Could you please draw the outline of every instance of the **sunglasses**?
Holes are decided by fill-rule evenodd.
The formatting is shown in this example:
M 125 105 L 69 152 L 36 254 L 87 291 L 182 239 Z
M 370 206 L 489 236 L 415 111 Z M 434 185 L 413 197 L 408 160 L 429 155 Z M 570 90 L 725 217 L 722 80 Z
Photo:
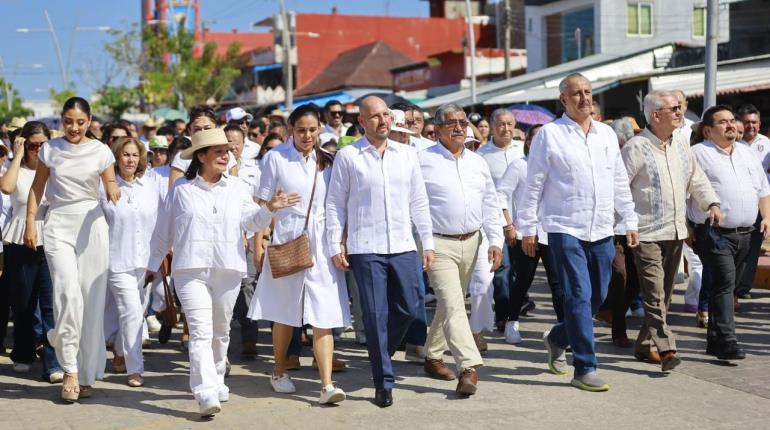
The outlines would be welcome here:
M 259 133 L 251 132 L 249 132 L 248 135 L 250 139 L 257 139 L 259 137 Z
M 329 115 L 332 116 L 336 117 L 337 116 L 343 116 L 343 111 L 329 111 Z

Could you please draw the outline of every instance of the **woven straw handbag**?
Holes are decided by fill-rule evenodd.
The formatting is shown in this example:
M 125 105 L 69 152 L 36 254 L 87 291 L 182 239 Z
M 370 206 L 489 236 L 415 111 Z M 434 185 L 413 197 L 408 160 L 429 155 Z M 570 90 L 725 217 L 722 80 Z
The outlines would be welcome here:
M 315 174 L 310 199 L 308 206 L 303 232 L 296 238 L 283 244 L 272 244 L 267 247 L 267 255 L 272 273 L 274 279 L 285 277 L 302 271 L 310 268 L 314 265 L 311 253 L 309 240 L 307 232 L 309 220 L 315 194 L 318 172 L 316 164 Z

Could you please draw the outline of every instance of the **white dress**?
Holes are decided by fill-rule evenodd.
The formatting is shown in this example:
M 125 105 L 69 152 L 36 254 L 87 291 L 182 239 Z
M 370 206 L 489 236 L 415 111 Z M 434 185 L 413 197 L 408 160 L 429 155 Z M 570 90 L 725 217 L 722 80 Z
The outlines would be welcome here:
M 302 272 L 277 279 L 273 279 L 268 255 L 264 258 L 263 269 L 250 305 L 248 317 L 254 320 L 268 320 L 296 327 L 306 324 L 320 328 L 333 328 L 347 326 L 350 322 L 348 295 L 344 276 L 332 263 L 330 254 L 325 245 L 325 232 L 326 228 L 325 207 L 327 188 L 331 175 L 331 167 L 319 173 L 308 228 L 308 234 L 314 263 L 313 267 Z M 292 240 L 302 234 L 316 169 L 316 153 L 312 152 L 306 161 L 291 143 L 284 143 L 269 152 L 263 161 L 261 181 L 257 194 L 258 199 L 269 200 L 277 189 L 289 194 L 297 191 L 301 196 L 301 202 L 294 207 L 280 210 L 276 213 L 276 221 L 272 239 L 272 244 L 281 244 Z
M 28 195 L 34 179 L 35 174 L 35 170 L 22 165 L 19 170 L 16 190 L 9 197 L 11 216 L 7 226 L 3 230 L 3 242 L 24 245 L 23 238 L 24 232 L 26 225 L 26 211 Z M 36 221 L 38 235 L 37 246 L 42 246 L 42 235 L 43 221 L 41 216 Z M 38 214 L 45 214 L 47 207 L 46 199 L 42 196 Z

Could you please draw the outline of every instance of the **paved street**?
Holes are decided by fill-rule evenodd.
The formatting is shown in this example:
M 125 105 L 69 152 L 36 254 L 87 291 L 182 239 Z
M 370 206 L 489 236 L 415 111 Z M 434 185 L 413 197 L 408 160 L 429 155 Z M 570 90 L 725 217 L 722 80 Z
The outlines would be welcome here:
M 335 407 L 318 407 L 316 403 L 319 388 L 309 349 L 303 351 L 302 370 L 292 373 L 299 392 L 295 395 L 275 395 L 269 387 L 269 346 L 261 345 L 259 359 L 245 362 L 237 353 L 231 354 L 233 369 L 227 383 L 231 390 L 231 400 L 213 420 L 200 420 L 196 405 L 188 391 L 186 356 L 179 351 L 178 332 L 165 347 L 154 343 L 146 352 L 146 386 L 135 390 L 124 385 L 125 375 L 109 375 L 98 385 L 94 397 L 68 406 L 59 402 L 59 387 L 32 379 L 40 373 L 39 362 L 28 377 L 13 375 L 7 355 L 0 358 L 0 429 L 98 429 L 255 428 L 259 429 L 394 428 L 498 428 L 502 426 L 522 429 L 587 428 L 764 429 L 770 416 L 770 291 L 754 291 L 755 299 L 745 302 L 738 319 L 739 337 L 750 357 L 736 365 L 727 365 L 704 355 L 705 333 L 694 326 L 694 316 L 681 314 L 683 285 L 679 285 L 670 318 L 679 337 L 678 343 L 684 363 L 673 373 L 664 376 L 657 367 L 635 361 L 631 351 L 611 346 L 608 327 L 597 325 L 598 349 L 600 353 L 601 373 L 611 386 L 609 393 L 586 393 L 569 386 L 569 376 L 556 376 L 547 372 L 541 332 L 555 321 L 541 276 L 533 294 L 538 306 L 532 315 L 521 320 L 524 343 L 516 347 L 505 344 L 499 334 L 490 335 L 490 351 L 486 354 L 477 396 L 461 400 L 454 395 L 455 383 L 427 379 L 420 366 L 402 361 L 403 353 L 396 353 L 398 386 L 394 393 L 395 406 L 381 410 L 369 402 L 373 394 L 365 351 L 352 342 L 352 332 L 337 347 L 339 356 L 348 361 L 349 369 L 334 378 L 348 393 L 348 400 Z M 629 335 L 634 335 L 640 320 L 631 320 Z M 261 342 L 269 341 L 268 330 L 262 330 Z

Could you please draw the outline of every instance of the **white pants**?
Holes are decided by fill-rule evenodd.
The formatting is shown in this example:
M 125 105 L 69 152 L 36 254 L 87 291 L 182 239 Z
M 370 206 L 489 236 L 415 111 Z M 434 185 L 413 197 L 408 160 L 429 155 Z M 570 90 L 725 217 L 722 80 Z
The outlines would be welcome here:
M 163 286 L 161 271 L 155 272 L 155 277 L 151 284 L 147 288 L 149 289 L 148 294 L 152 298 L 150 299 L 152 313 L 158 313 L 162 311 L 166 308 L 164 285 Z M 171 286 L 171 278 L 167 276 L 167 281 Z
M 146 302 L 144 289 L 145 269 L 137 269 L 133 271 L 116 273 L 110 270 L 108 280 L 109 288 L 115 302 L 119 323 L 117 333 L 115 337 L 114 346 L 116 354 L 125 357 L 126 369 L 128 374 L 140 374 L 144 373 L 142 350 L 143 330 L 145 326 L 144 314 Z
M 120 327 L 119 312 L 114 293 L 112 288 L 108 287 L 106 293 L 105 299 L 104 322 L 104 338 L 107 343 L 116 343 L 118 332 Z M 143 320 L 142 329 L 142 341 L 149 339 L 149 335 L 146 320 Z M 146 314 L 147 301 L 150 293 L 150 286 L 143 293 L 143 313 Z M 122 355 L 116 348 L 118 355 Z M 141 272 L 144 276 L 145 271 Z M 140 284 L 140 291 L 142 286 Z
M 176 292 L 184 311 L 189 330 L 190 387 L 195 397 L 216 395 L 224 386 L 227 350 L 229 345 L 230 322 L 237 297 L 240 290 L 242 274 L 236 271 L 219 269 L 186 269 L 173 272 Z
M 79 385 L 90 385 L 103 377 L 106 357 L 103 329 L 103 316 L 109 259 L 108 228 L 101 209 L 97 206 L 86 213 L 64 214 L 52 209 L 47 215 L 43 230 L 43 242 L 54 289 L 54 312 L 55 328 L 47 333 L 48 340 L 55 349 L 58 360 L 65 372 L 78 375 Z
M 699 258 L 690 247 L 685 244 L 683 254 L 688 263 L 689 277 L 688 286 L 685 293 L 685 304 L 690 305 L 697 306 L 699 302 L 699 297 L 701 285 L 703 266 Z
M 482 240 L 480 244 L 476 261 L 468 288 L 469 293 L 471 297 L 471 302 L 469 322 L 472 333 L 477 334 L 486 331 L 492 331 L 494 328 L 493 293 L 493 284 L 494 272 L 491 272 L 491 265 L 488 258 L 488 252 L 489 244 L 485 235 L 482 231 Z

